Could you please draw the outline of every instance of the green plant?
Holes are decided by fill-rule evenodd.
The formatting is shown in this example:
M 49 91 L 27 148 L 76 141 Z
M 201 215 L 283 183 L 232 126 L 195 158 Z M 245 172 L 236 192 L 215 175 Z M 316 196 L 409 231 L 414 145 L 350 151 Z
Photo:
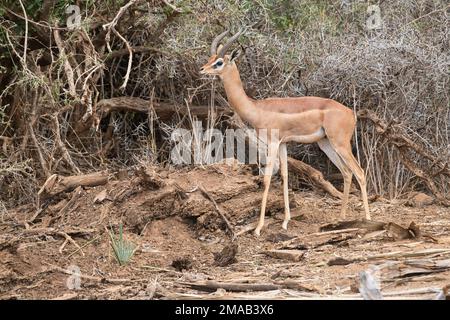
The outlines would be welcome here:
M 111 240 L 111 245 L 113 249 L 116 258 L 120 265 L 124 265 L 128 263 L 135 252 L 137 246 L 131 242 L 127 241 L 123 238 L 123 226 L 121 223 L 119 226 L 119 233 L 118 238 L 115 237 L 111 226 L 111 230 L 109 233 Z

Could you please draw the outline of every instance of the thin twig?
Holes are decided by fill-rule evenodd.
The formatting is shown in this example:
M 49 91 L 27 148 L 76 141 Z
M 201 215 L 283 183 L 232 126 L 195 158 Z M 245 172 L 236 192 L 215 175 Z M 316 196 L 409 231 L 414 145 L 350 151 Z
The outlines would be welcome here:
M 229 221 L 223 212 L 217 204 L 213 197 L 205 190 L 203 186 L 202 187 L 200 184 L 199 189 L 204 196 L 212 202 L 216 210 L 224 221 L 227 227 L 230 232 L 232 240 L 236 239 L 235 238 L 235 233 L 233 228 Z
M 24 14 L 25 24 L 25 30 L 24 45 L 24 49 L 22 63 L 23 61 L 24 69 L 26 66 L 27 49 L 28 41 L 28 18 L 27 13 L 23 4 L 22 0 L 19 0 L 20 4 Z
M 60 59 L 65 62 L 64 63 L 64 68 L 66 73 L 66 77 L 68 82 L 69 88 L 69 92 L 72 97 L 76 97 L 76 89 L 74 79 L 74 75 L 72 67 L 70 64 L 69 60 L 66 55 L 65 49 L 61 38 L 59 30 L 55 29 L 53 33 L 54 35 L 55 42 L 58 48 L 60 54 L 59 55 Z

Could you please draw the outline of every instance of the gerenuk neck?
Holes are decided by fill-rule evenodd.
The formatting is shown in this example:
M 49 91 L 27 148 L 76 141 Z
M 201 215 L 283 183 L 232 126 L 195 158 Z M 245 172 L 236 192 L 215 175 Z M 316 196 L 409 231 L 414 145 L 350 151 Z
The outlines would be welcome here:
M 237 66 L 233 63 L 232 65 L 227 66 L 227 70 L 221 75 L 228 100 L 232 108 L 237 112 L 241 119 L 250 123 L 254 128 L 258 128 L 261 118 L 260 111 L 255 105 L 253 101 L 247 96 L 245 92 L 242 84 Z

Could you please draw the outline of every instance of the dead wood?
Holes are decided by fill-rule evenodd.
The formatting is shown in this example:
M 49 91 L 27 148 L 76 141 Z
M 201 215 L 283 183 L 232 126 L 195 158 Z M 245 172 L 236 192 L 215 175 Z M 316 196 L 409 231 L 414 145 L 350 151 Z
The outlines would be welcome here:
M 422 257 L 426 256 L 430 258 L 450 253 L 450 249 L 446 248 L 435 248 L 431 249 L 427 249 L 415 251 L 397 251 L 384 253 L 373 255 L 357 257 L 352 258 L 347 260 L 354 262 L 368 261 L 388 259 L 398 259 L 405 258 Z
M 23 234 L 46 234 L 67 235 L 81 235 L 90 234 L 96 232 L 96 230 L 94 229 L 64 229 L 60 230 L 55 228 L 34 228 L 30 229 L 27 229 L 23 230 Z
M 268 255 L 268 256 L 280 259 L 293 261 L 296 262 L 300 261 L 304 255 L 304 251 L 296 250 L 287 250 L 273 249 L 275 250 L 270 250 L 264 251 L 264 254 Z
M 81 173 L 80 169 L 77 166 L 73 161 L 66 147 L 66 145 L 63 141 L 61 137 L 60 130 L 60 126 L 57 113 L 55 113 L 52 117 L 52 118 L 54 125 L 55 138 L 55 142 L 58 147 L 59 148 L 65 162 L 67 163 L 74 173 L 79 174 Z
M 448 248 L 434 248 L 432 249 L 427 249 L 416 251 L 400 251 L 374 255 L 369 256 L 365 259 L 370 260 L 380 259 L 391 258 L 414 257 L 426 256 L 430 256 L 446 254 L 450 253 L 450 249 Z
M 234 241 L 236 237 L 234 230 L 234 229 L 222 210 L 217 204 L 213 197 L 201 186 L 199 186 L 199 189 L 204 196 L 212 202 L 216 210 L 223 220 L 224 221 L 228 231 L 230 232 L 230 234 L 232 241 Z
M 358 117 L 362 119 L 367 119 L 374 123 L 376 127 L 377 132 L 387 135 L 389 138 L 389 142 L 399 147 L 404 146 L 409 148 L 416 152 L 426 159 L 430 160 L 436 166 L 440 168 L 438 172 L 440 174 L 444 174 L 450 177 L 450 169 L 447 163 L 443 161 L 439 158 L 433 155 L 422 147 L 413 141 L 401 132 L 398 132 L 391 126 L 379 117 L 376 113 L 372 111 L 367 109 L 363 109 L 358 112 Z
M 67 212 L 71 212 L 73 209 L 73 207 L 76 203 L 80 197 L 82 193 L 82 190 L 81 185 L 74 190 L 74 191 L 70 200 L 59 210 L 55 216 L 51 219 L 49 224 L 50 224 L 58 219 L 65 214 L 66 214 L 66 210 Z
M 292 280 L 286 280 L 284 281 L 278 281 L 274 282 L 274 284 L 278 285 L 285 289 L 290 289 L 305 292 L 315 292 L 320 294 L 324 294 L 324 290 L 322 288 L 318 288 L 314 286 L 307 284 L 302 283 L 298 281 Z
M 116 97 L 118 98 L 104 99 L 99 101 L 97 105 L 97 111 L 99 114 L 99 118 L 103 118 L 112 112 L 135 112 L 148 114 L 149 108 L 149 101 L 140 98 L 132 97 Z M 184 106 L 160 102 L 154 102 L 153 105 L 155 112 L 160 121 L 167 121 L 172 119 L 173 115 L 178 113 L 182 116 L 188 116 L 189 112 L 193 116 L 195 116 L 200 119 L 205 119 L 208 117 L 208 113 L 210 109 L 208 106 L 190 106 L 189 110 Z M 223 107 L 217 106 L 215 107 L 217 114 L 228 113 L 232 113 Z
M 190 282 L 181 282 L 180 284 L 184 285 L 196 290 L 210 292 L 214 292 L 220 289 L 231 292 L 241 292 L 264 291 L 270 291 L 284 289 L 288 289 L 297 290 L 297 294 L 305 294 L 309 292 L 317 292 L 322 293 L 322 290 L 296 281 L 278 281 L 274 283 L 251 283 L 229 282 L 203 281 L 194 283 Z
M 342 199 L 343 196 L 341 192 L 336 189 L 330 182 L 326 180 L 321 172 L 301 161 L 288 157 L 289 168 L 293 171 L 302 176 L 306 176 L 306 177 L 310 178 L 311 182 L 317 187 L 324 190 L 335 198 Z
M 399 148 L 401 154 L 400 158 L 405 167 L 415 175 L 419 178 L 424 181 L 427 186 L 430 190 L 435 196 L 440 203 L 446 206 L 450 206 L 450 201 L 440 192 L 432 178 L 434 177 L 420 168 L 406 155 L 405 148 L 404 146 Z
M 386 224 L 387 223 L 369 220 L 351 220 L 349 221 L 342 221 L 335 223 L 325 225 L 320 227 L 320 231 L 323 232 L 335 230 L 340 230 L 350 228 L 365 229 L 369 231 L 374 231 L 383 230 Z
M 342 228 L 350 228 L 362 229 L 371 232 L 386 230 L 390 236 L 396 240 L 413 239 L 420 238 L 422 234 L 418 226 L 412 221 L 407 229 L 395 223 L 391 222 L 388 223 L 376 221 L 360 220 L 354 220 L 350 221 L 344 221 L 336 223 L 324 225 L 319 229 L 328 232 L 334 232 L 326 230 L 333 230 L 338 231 Z
M 80 251 L 84 248 L 86 247 L 95 241 L 101 238 L 101 234 L 100 236 L 98 236 L 94 238 L 93 239 L 88 241 L 84 244 L 68 255 L 67 258 L 69 258 L 75 254 L 76 253 Z
M 183 282 L 179 283 L 194 289 L 201 291 L 214 292 L 219 289 L 223 289 L 227 291 L 235 292 L 258 291 L 267 291 L 280 289 L 280 286 L 275 284 L 267 283 L 260 284 L 246 283 L 219 282 L 213 281 L 208 281 L 204 282 L 199 282 L 193 283 Z
M 141 46 L 133 46 L 135 47 L 131 47 L 132 52 L 136 54 L 153 53 L 167 54 L 167 53 L 155 47 Z M 107 60 L 111 60 L 115 58 L 119 58 L 123 56 L 129 55 L 129 50 L 127 49 L 118 49 L 120 50 L 116 50 L 109 53 L 105 53 L 102 58 L 107 61 Z
M 108 173 L 104 172 L 98 172 L 90 174 L 75 176 L 62 176 L 55 174 L 51 175 L 46 181 L 41 188 L 38 193 L 41 199 L 47 197 L 51 197 L 63 192 L 68 192 L 73 190 L 78 187 L 93 187 L 106 184 L 108 181 Z
M 63 60 L 64 62 L 64 67 L 66 75 L 66 77 L 69 87 L 69 93 L 74 99 L 77 95 L 74 78 L 74 72 L 69 59 L 67 59 L 66 54 L 65 48 L 58 29 L 56 29 L 53 31 L 55 42 L 56 46 L 57 45 L 59 52 L 59 56 L 62 62 Z
M 392 237 L 396 240 L 411 239 L 420 238 L 421 234 L 419 227 L 413 222 L 411 222 L 409 227 L 408 228 L 404 228 L 395 223 L 389 222 L 385 227 L 385 228 Z
M 327 262 L 328 267 L 329 266 L 342 265 L 347 265 L 353 263 L 353 261 L 351 260 L 349 260 L 339 257 L 331 259 Z
M 391 125 L 382 120 L 375 112 L 365 109 L 358 112 L 358 117 L 364 119 L 370 120 L 374 125 L 378 133 L 386 137 L 386 141 L 396 147 L 400 153 L 400 159 L 404 166 L 425 183 L 428 188 L 438 200 L 442 204 L 446 206 L 450 206 L 450 201 L 440 192 L 433 179 L 435 177 L 440 174 L 450 177 L 450 170 L 448 166 L 448 163 L 433 155 L 423 147 L 413 141 L 397 127 Z M 409 149 L 420 155 L 423 158 L 428 160 L 432 163 L 432 167 L 436 167 L 438 168 L 436 172 L 427 172 L 421 169 L 418 165 L 414 163 L 408 155 Z
M 277 247 L 279 249 L 298 249 L 300 250 L 317 248 L 322 246 L 330 244 L 337 245 L 342 245 L 351 239 L 355 238 L 361 230 L 357 228 L 348 228 L 350 229 L 335 230 L 323 232 L 319 232 L 310 234 L 302 235 L 280 243 Z
M 391 264 L 387 267 L 383 269 L 383 273 L 382 273 L 384 281 L 392 281 L 399 278 L 407 278 L 430 274 L 434 273 L 438 273 L 446 271 L 450 269 L 450 259 L 439 260 L 427 259 L 418 259 L 416 260 L 407 260 L 403 262 L 395 264 Z

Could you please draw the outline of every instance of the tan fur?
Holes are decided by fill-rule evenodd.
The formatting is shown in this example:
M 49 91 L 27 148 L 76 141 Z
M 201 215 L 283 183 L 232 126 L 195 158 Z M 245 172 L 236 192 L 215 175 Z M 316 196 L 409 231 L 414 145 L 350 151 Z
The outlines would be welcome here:
M 213 69 L 213 64 L 218 60 L 216 54 L 201 68 L 201 73 L 217 75 L 222 79 L 229 103 L 238 115 L 256 129 L 279 129 L 279 141 L 268 141 L 274 150 L 269 156 L 264 180 L 265 188 L 261 208 L 259 223 L 255 231 L 258 236 L 264 224 L 265 207 L 274 163 L 277 156 L 279 147 L 289 141 L 294 141 L 302 143 L 311 143 L 318 142 L 329 157 L 334 157 L 333 163 L 339 163 L 338 167 L 344 176 L 344 193 L 341 214 L 345 216 L 349 193 L 352 173 L 355 175 L 360 185 L 367 219 L 370 219 L 366 190 L 365 174 L 354 157 L 351 150 L 351 140 L 356 122 L 353 111 L 336 101 L 318 97 L 272 98 L 261 100 L 255 100 L 248 97 L 244 91 L 237 66 L 227 54 L 224 58 L 224 63 L 222 68 Z M 283 223 L 285 229 L 290 218 L 289 205 L 285 203 L 285 219 Z M 284 197 L 288 202 L 287 189 L 287 170 L 285 176 Z M 287 167 L 285 156 L 280 157 L 283 169 Z

